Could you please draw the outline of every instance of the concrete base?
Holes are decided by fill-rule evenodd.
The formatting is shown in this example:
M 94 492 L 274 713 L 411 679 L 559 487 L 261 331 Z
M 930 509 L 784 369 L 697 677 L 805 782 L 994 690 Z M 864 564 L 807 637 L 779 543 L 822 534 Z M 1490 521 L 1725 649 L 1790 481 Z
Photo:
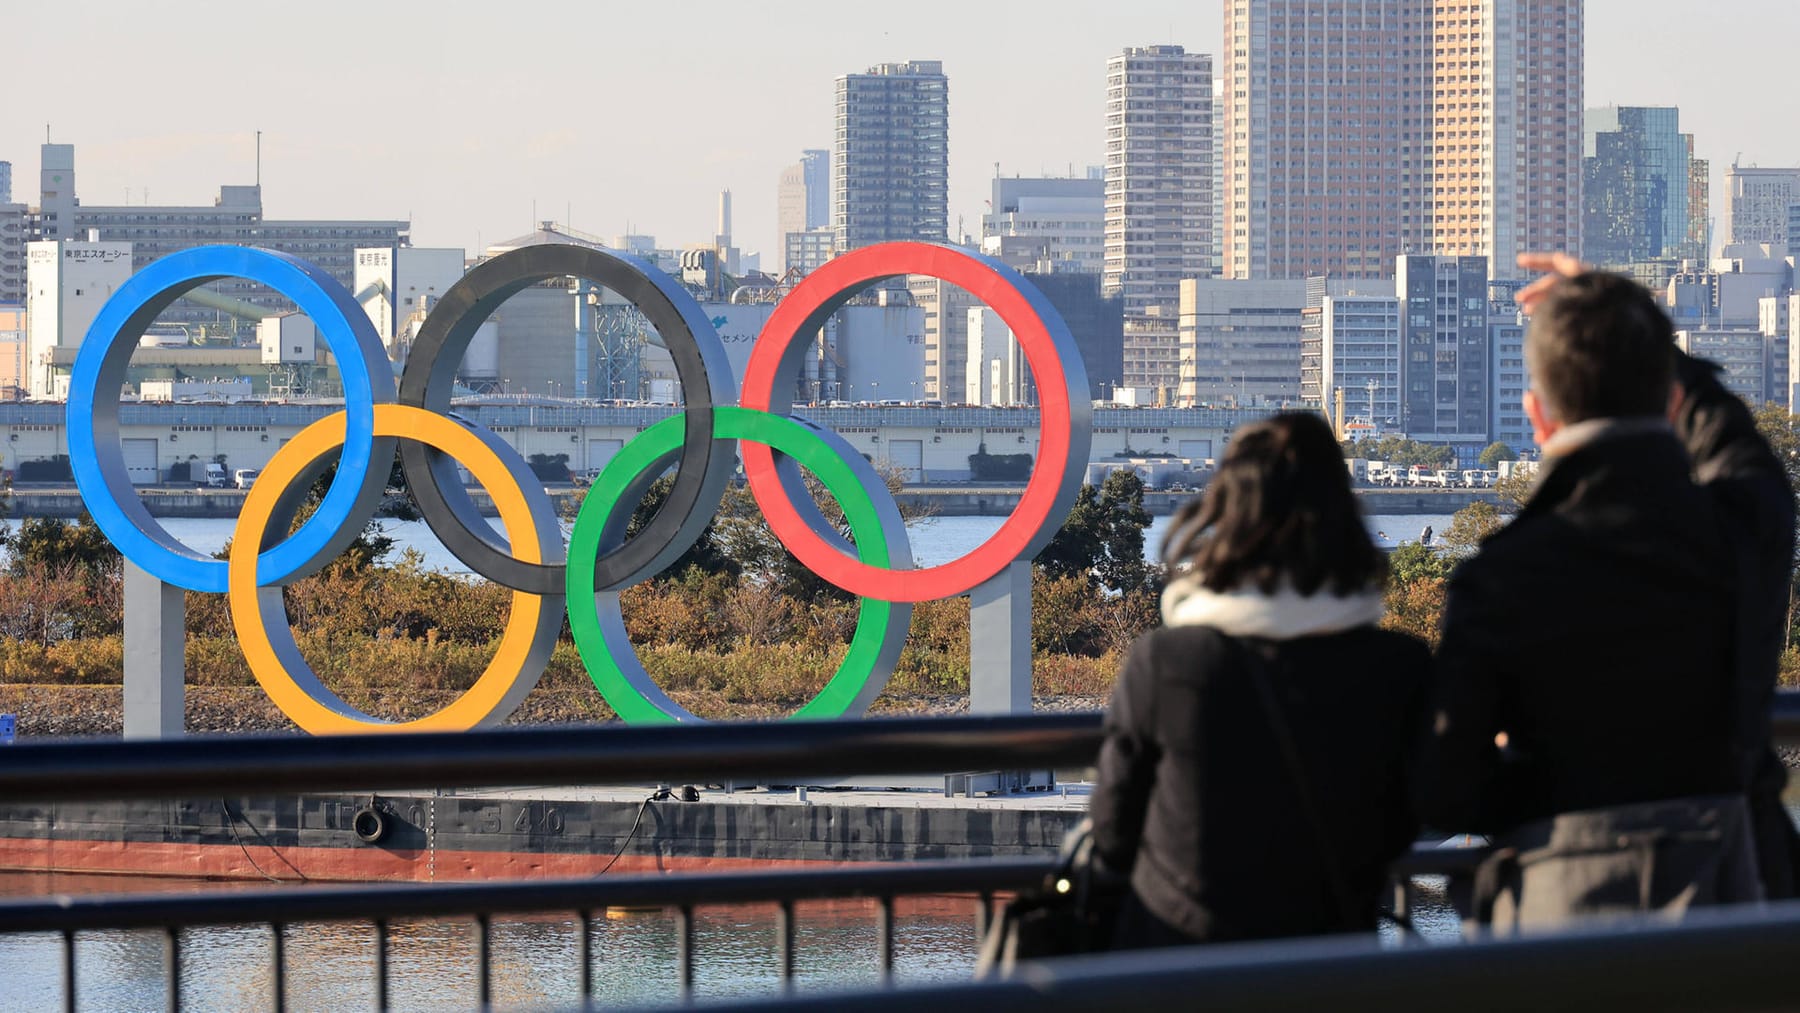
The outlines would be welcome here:
M 166 584 L 128 560 L 123 563 L 124 660 L 123 687 L 124 702 L 123 733 L 126 739 L 158 739 L 182 737 L 185 724 L 185 598 L 183 589 Z
M 970 592 L 971 714 L 1026 714 L 1033 710 L 1031 675 L 1031 566 L 1028 561 L 1009 564 L 1005 569 Z

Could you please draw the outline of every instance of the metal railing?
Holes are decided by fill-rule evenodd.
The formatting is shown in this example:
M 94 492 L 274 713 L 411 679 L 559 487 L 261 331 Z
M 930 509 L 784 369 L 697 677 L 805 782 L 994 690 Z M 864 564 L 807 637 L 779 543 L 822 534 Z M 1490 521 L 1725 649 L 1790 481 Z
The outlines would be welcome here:
M 897 775 L 993 769 L 1074 768 L 1089 766 L 1100 744 L 1100 715 L 1082 714 L 626 728 L 553 728 L 399 736 L 193 738 L 173 741 L 20 744 L 0 756 L 0 798 L 12 802 L 202 796 L 242 791 L 283 792 L 365 790 L 372 779 L 392 787 L 550 785 L 731 780 L 746 783 L 851 775 Z M 1043 882 L 1048 861 L 934 863 L 744 874 L 605 878 L 514 883 L 262 890 L 211 896 L 59 898 L 0 903 L 0 933 L 55 932 L 63 936 L 65 1008 L 73 1008 L 76 933 L 95 929 L 158 928 L 164 932 L 169 1009 L 180 1008 L 180 932 L 189 926 L 259 923 L 272 927 L 274 1006 L 285 1008 L 284 925 L 355 919 L 377 926 L 377 994 L 385 1010 L 388 993 L 386 924 L 394 918 L 472 916 L 476 922 L 481 1002 L 491 999 L 488 957 L 490 919 L 497 914 L 567 910 L 579 914 L 582 996 L 592 996 L 588 923 L 593 911 L 609 907 L 656 906 L 676 912 L 678 973 L 684 998 L 692 993 L 692 913 L 696 907 L 750 903 L 777 904 L 781 980 L 793 982 L 793 904 L 821 898 L 873 898 L 878 904 L 878 961 L 885 981 L 893 966 L 894 898 L 947 893 L 979 896 L 978 920 L 985 922 L 994 896 Z M 1136 978 L 1127 993 L 1115 991 L 1140 958 L 1116 958 L 1124 963 L 1047 972 L 1058 1007 L 1150 997 Z M 1254 962 L 1239 974 L 1211 957 L 1172 969 L 1142 965 L 1169 997 L 1191 1000 L 1195 982 L 1183 974 L 1205 975 L 1208 990 L 1260 974 Z M 1475 852 L 1423 850 L 1396 866 L 1400 879 L 1465 871 Z M 1783 693 L 1773 709 L 1776 741 L 1800 744 L 1800 693 Z M 1025 984 L 967 986 L 958 999 L 1005 1006 L 1023 1001 Z M 1407 968 L 1390 963 L 1364 968 L 1353 961 L 1347 979 L 1383 981 Z M 1311 952 L 1285 948 L 1268 960 L 1295 975 Z M 1800 909 L 1784 909 L 1782 928 L 1800 938 Z M 910 1009 L 933 1001 L 931 993 L 908 989 L 904 999 Z M 1347 958 L 1333 950 L 1321 975 Z M 893 997 L 864 999 L 875 1009 Z
M 262 924 L 271 932 L 271 1005 L 277 1010 L 287 1009 L 285 934 L 288 925 L 334 921 L 363 921 L 375 926 L 375 983 L 378 1008 L 387 1010 L 391 1001 L 389 923 L 408 918 L 473 917 L 476 927 L 477 992 L 481 1009 L 492 1006 L 491 923 L 494 916 L 564 911 L 575 913 L 581 1001 L 591 1002 L 594 995 L 592 924 L 596 910 L 656 907 L 674 912 L 677 974 L 682 999 L 692 997 L 695 961 L 693 915 L 696 908 L 748 904 L 777 904 L 777 965 L 785 993 L 793 989 L 795 970 L 795 906 L 806 901 L 868 897 L 878 903 L 876 962 L 883 982 L 891 981 L 894 965 L 894 906 L 897 897 L 950 894 L 976 896 L 977 937 L 984 931 L 996 895 L 1041 885 L 1052 866 L 1045 860 L 989 860 L 978 862 L 929 862 L 798 871 L 622 877 L 422 886 L 394 885 L 266 890 L 194 895 L 80 896 L 0 903 L 0 933 L 55 932 L 62 940 L 64 1010 L 75 1010 L 76 933 L 97 930 L 157 929 L 163 932 L 167 1009 L 182 1009 L 180 963 L 182 930 L 210 926 Z
M 28 742 L 13 746 L 0 766 L 0 799 L 19 801 L 151 798 L 239 791 L 290 792 L 362 789 L 375 779 L 390 787 L 554 785 L 718 780 L 799 779 L 822 776 L 927 774 L 989 769 L 1076 768 L 1090 766 L 1101 742 L 1100 713 L 876 719 L 862 721 L 753 723 L 636 727 L 536 728 L 406 735 L 200 737 L 152 742 Z M 1772 715 L 1773 738 L 1779 745 L 1800 746 L 1800 690 L 1776 693 Z
M 1100 716 L 1094 712 L 1003 717 L 904 718 L 852 721 L 567 728 L 560 727 L 404 735 L 294 736 L 218 736 L 147 742 L 63 742 L 15 745 L 0 766 L 0 800 L 25 801 L 210 796 L 237 791 L 278 792 L 366 790 L 372 780 L 390 788 L 479 787 L 720 781 L 726 778 L 740 783 L 825 776 L 925 774 L 998 769 L 1082 768 L 1091 764 L 1100 744 Z
M 1680 1013 L 1701 1009 L 1722 1013 L 1763 1013 L 1800 1007 L 1800 988 L 1792 971 L 1800 945 L 1800 901 L 1762 907 L 1695 910 L 1678 925 L 1646 921 L 1618 922 L 1579 930 L 1447 946 L 1380 948 L 1368 938 L 1329 938 L 1276 943 L 1230 944 L 1072 958 L 1024 965 L 1009 979 L 719 1004 L 708 1009 L 740 1011 L 784 1010 L 859 1013 L 928 1009 L 979 1009 L 984 1013 L 1070 1011 L 1218 1009 L 1244 1013 L 1312 1013 L 1386 1013 L 1417 1009 L 1520 1011 L 1563 1008 Z
M 549 728 L 396 736 L 235 736 L 147 742 L 60 742 L 11 746 L 0 764 L 0 800 L 28 802 L 366 790 L 372 778 L 394 788 L 738 781 L 744 783 L 834 775 L 898 775 L 998 769 L 1086 767 L 1101 742 L 1095 713 L 658 727 Z M 474 917 L 479 998 L 484 1008 L 491 1001 L 490 922 L 495 915 L 563 911 L 576 913 L 583 1000 L 593 996 L 590 919 L 598 909 L 658 907 L 675 913 L 677 973 L 682 997 L 691 996 L 694 963 L 692 914 L 697 907 L 753 903 L 777 905 L 778 963 L 783 984 L 793 984 L 794 905 L 799 901 L 864 897 L 877 902 L 876 965 L 886 981 L 894 963 L 894 902 L 897 897 L 951 894 L 975 897 L 979 931 L 996 896 L 1041 883 L 1051 868 L 1047 860 L 982 860 L 753 873 L 615 877 L 504 883 L 265 889 L 201 896 L 66 897 L 0 903 L 0 933 L 53 932 L 62 935 L 65 1009 L 74 1009 L 76 934 L 99 929 L 157 929 L 163 931 L 167 1008 L 181 1009 L 180 958 L 183 929 L 224 924 L 265 924 L 271 929 L 272 1006 L 286 1009 L 286 925 L 350 919 L 375 925 L 376 989 L 380 1009 L 389 1008 L 387 924 L 400 918 Z

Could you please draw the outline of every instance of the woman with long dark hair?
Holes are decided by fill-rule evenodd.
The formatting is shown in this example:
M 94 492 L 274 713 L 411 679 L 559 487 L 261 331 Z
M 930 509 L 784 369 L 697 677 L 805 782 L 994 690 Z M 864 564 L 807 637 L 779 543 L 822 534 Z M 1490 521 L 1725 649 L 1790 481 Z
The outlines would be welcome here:
M 1137 641 L 1113 691 L 1091 809 L 1097 852 L 1109 867 L 1130 871 L 1131 893 L 1119 918 L 1117 946 L 1137 947 L 1373 930 L 1386 866 L 1406 849 L 1418 831 L 1408 805 L 1407 757 L 1421 711 L 1430 657 L 1423 643 L 1379 628 L 1387 560 L 1367 534 L 1341 452 L 1327 424 L 1316 414 L 1291 412 L 1240 428 L 1205 493 L 1178 513 L 1164 547 L 1171 578 L 1162 600 L 1163 625 Z

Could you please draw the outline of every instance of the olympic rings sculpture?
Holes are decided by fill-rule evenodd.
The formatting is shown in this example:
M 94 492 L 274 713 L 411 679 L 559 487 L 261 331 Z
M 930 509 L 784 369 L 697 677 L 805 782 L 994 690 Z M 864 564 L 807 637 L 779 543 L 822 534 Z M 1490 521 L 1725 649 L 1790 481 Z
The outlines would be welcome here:
M 699 721 L 653 683 L 625 634 L 618 592 L 663 570 L 694 543 L 717 510 L 741 452 L 748 487 L 778 540 L 823 579 L 862 598 L 855 632 L 837 672 L 794 718 L 859 716 L 880 693 L 898 660 L 915 602 L 961 595 L 1044 548 L 1065 517 L 1082 480 L 1092 429 L 1086 377 L 1072 338 L 1056 310 L 1027 280 L 997 261 L 956 247 L 890 242 L 841 255 L 802 280 L 777 307 L 753 346 L 740 397 L 720 340 L 693 295 L 648 263 L 619 252 L 556 244 L 524 248 L 488 259 L 450 288 L 427 317 L 396 386 L 374 326 L 342 285 L 310 263 L 263 249 L 211 245 L 164 256 L 133 276 L 102 308 L 76 357 L 68 405 L 70 455 L 76 483 L 93 519 L 129 561 L 170 586 L 226 595 L 248 666 L 274 703 L 301 728 L 312 733 L 470 729 L 500 722 L 522 702 L 547 667 L 566 609 L 576 646 L 595 686 L 622 720 L 639 724 Z M 1040 454 L 1018 509 L 986 543 L 943 565 L 915 569 L 899 509 L 871 464 L 836 433 L 797 418 L 783 384 L 798 374 L 810 337 L 863 287 L 911 273 L 951 281 L 994 310 L 1012 331 L 1034 374 L 1040 398 Z M 255 281 L 283 294 L 314 322 L 343 379 L 345 408 L 311 424 L 278 450 L 246 497 L 226 561 L 206 557 L 178 541 L 146 510 L 131 485 L 121 449 L 118 401 L 132 350 L 155 317 L 188 290 L 225 277 Z M 683 411 L 648 428 L 617 452 L 591 487 L 564 546 L 553 504 L 520 455 L 489 429 L 449 414 L 454 372 L 479 327 L 509 295 L 564 275 L 591 281 L 617 292 L 645 314 L 671 352 L 685 402 Z M 362 713 L 327 688 L 303 658 L 284 615 L 282 586 L 312 575 L 341 553 L 375 515 L 396 450 L 415 500 L 432 532 L 473 572 L 513 590 L 512 608 L 495 656 L 473 686 L 445 708 L 417 720 L 390 723 Z M 673 464 L 671 493 L 645 527 L 627 539 L 626 525 L 647 488 Z M 848 540 L 820 513 L 800 469 L 810 471 L 842 507 L 850 532 Z M 505 537 L 480 516 L 459 477 L 459 462 L 493 497 Z M 314 512 L 288 534 L 313 478 L 335 461 L 336 473 Z

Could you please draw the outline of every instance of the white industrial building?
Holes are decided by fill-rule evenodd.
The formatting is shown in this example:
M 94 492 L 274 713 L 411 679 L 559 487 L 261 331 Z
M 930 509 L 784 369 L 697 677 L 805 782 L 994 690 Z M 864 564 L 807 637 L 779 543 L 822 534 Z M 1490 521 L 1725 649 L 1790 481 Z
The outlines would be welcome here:
M 77 349 L 103 306 L 133 272 L 131 243 L 80 240 L 46 240 L 27 244 L 28 330 L 27 362 L 29 377 L 26 385 L 33 399 L 65 399 L 67 379 L 54 368 L 54 349 Z
M 454 248 L 380 247 L 355 250 L 351 290 L 369 318 L 394 362 L 404 365 L 407 348 L 396 338 L 404 338 L 403 330 L 408 318 L 419 310 L 423 298 L 425 310 L 461 278 L 465 271 L 466 258 L 464 250 Z

